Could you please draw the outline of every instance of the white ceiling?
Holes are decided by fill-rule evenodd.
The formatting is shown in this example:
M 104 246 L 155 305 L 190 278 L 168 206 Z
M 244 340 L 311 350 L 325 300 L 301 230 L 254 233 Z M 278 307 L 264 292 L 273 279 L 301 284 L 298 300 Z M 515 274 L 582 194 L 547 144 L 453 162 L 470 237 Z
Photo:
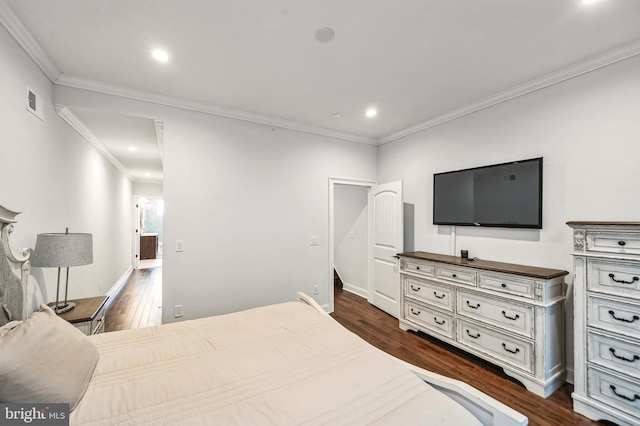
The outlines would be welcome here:
M 156 128 L 156 123 L 152 120 L 90 109 L 74 107 L 70 109 L 74 116 L 78 118 L 91 132 L 117 161 L 124 167 L 134 181 L 145 182 L 163 182 L 163 170 Z
M 570 77 L 614 61 L 640 53 L 640 0 L 604 0 L 587 5 L 581 0 L 241 0 L 226 1 L 196 0 L 0 0 L 8 5 L 27 32 L 42 47 L 51 63 L 49 75 L 60 84 L 74 85 L 99 84 L 145 92 L 160 99 L 176 98 L 205 110 L 266 123 L 327 134 L 370 143 L 380 143 Z M 335 30 L 335 40 L 322 44 L 314 39 L 315 30 L 326 26 Z M 172 59 L 166 64 L 158 64 L 149 57 L 151 48 L 164 47 Z M 365 118 L 364 111 L 374 105 L 380 112 L 374 119 Z M 331 118 L 332 112 L 340 112 L 341 119 Z

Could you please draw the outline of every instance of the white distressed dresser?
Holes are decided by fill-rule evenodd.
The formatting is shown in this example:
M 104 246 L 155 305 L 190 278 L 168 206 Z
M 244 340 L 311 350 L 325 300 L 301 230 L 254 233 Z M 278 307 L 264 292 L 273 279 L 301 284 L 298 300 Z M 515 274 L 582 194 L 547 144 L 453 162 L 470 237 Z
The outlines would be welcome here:
M 573 228 L 574 286 L 575 319 L 574 323 L 575 371 L 573 400 L 574 410 L 594 420 L 609 420 L 621 425 L 640 425 L 640 222 L 567 222 Z
M 551 395 L 565 380 L 564 300 L 565 296 L 564 277 L 567 271 L 481 260 L 471 261 L 458 257 L 422 252 L 399 253 L 402 278 L 400 329 L 423 332 L 502 367 L 506 373 L 522 382 L 529 391 L 544 397 Z

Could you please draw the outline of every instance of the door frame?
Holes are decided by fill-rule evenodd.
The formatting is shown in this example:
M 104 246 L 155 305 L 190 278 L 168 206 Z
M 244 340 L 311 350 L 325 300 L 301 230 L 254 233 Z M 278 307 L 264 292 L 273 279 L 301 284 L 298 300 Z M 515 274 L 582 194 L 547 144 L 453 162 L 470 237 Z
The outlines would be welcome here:
M 139 236 L 140 235 L 139 231 L 140 209 L 138 203 L 138 199 L 142 196 L 133 194 L 132 199 L 132 214 L 133 218 L 132 237 L 132 268 L 135 269 L 139 266 L 140 261 L 139 254 L 140 249 Z
M 334 189 L 336 184 L 356 186 L 366 187 L 370 190 L 373 186 L 377 185 L 377 182 L 350 179 L 336 178 L 329 177 L 329 217 L 328 244 L 329 254 L 328 277 L 327 285 L 328 303 L 328 312 L 331 313 L 334 311 L 334 284 L 333 271 L 335 259 L 335 219 L 334 214 L 335 202 L 334 195 L 335 197 Z M 369 234 L 366 238 L 370 238 Z
M 133 248 L 132 258 L 133 269 L 136 269 L 138 267 L 141 260 L 140 257 L 140 237 L 141 233 L 139 228 L 140 212 L 139 201 L 141 198 L 145 198 L 148 200 L 158 200 L 156 199 L 164 200 L 164 195 L 150 195 L 134 194 L 132 198 L 133 214 L 133 224 L 132 235 L 133 243 L 132 241 Z M 164 228 L 164 217 L 163 219 L 163 230 Z

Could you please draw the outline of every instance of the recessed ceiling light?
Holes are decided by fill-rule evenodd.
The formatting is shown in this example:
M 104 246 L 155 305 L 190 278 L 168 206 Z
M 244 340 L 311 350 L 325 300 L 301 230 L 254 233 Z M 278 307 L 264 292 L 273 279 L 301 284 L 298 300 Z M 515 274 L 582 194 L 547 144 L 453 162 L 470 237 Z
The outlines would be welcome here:
M 334 31 L 330 28 L 319 28 L 315 33 L 315 39 L 319 42 L 323 43 L 327 43 L 333 40 L 335 36 L 335 35 Z
M 335 112 L 331 113 L 331 118 L 335 119 L 339 119 L 341 118 L 341 114 L 338 112 Z
M 159 62 L 165 63 L 169 61 L 169 57 L 168 53 L 164 50 L 160 49 L 154 49 L 152 52 L 152 57 Z
M 128 151 L 133 152 L 137 152 L 138 150 L 138 148 L 134 146 L 129 146 L 128 149 Z
M 377 110 L 374 108 L 370 108 L 366 110 L 366 117 L 371 118 L 375 117 L 377 114 Z
M 582 3 L 585 5 L 587 5 L 599 2 L 601 0 L 582 0 Z
M 151 177 L 151 174 L 149 173 L 145 173 L 145 177 Z

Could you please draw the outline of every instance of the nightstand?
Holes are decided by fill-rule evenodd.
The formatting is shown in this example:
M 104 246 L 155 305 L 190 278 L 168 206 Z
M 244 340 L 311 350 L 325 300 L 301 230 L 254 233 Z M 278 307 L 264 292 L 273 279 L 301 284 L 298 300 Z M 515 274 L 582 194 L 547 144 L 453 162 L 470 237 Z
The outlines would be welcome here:
M 90 298 L 71 300 L 68 302 L 74 302 L 76 305 L 74 309 L 59 315 L 63 319 L 69 322 L 86 335 L 98 334 L 104 332 L 105 306 L 108 296 L 99 296 Z M 55 305 L 55 301 L 48 305 Z

